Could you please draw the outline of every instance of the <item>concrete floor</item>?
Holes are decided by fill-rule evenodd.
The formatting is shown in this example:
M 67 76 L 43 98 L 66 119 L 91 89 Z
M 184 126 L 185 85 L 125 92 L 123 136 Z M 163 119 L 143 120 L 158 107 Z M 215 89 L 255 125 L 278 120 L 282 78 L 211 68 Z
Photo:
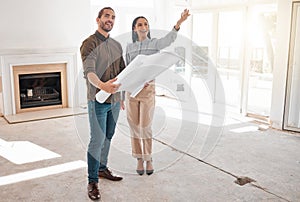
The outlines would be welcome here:
M 121 111 L 116 133 L 113 139 L 109 160 L 109 166 L 115 173 L 124 177 L 123 181 L 115 182 L 100 180 L 99 185 L 103 201 L 209 201 L 300 201 L 300 133 L 285 132 L 272 129 L 259 130 L 259 124 L 252 120 L 232 113 L 225 116 L 226 120 L 222 125 L 207 123 L 209 117 L 206 113 L 200 114 L 199 121 L 183 120 L 167 113 L 167 109 L 157 108 L 154 124 L 153 164 L 156 172 L 150 176 L 145 175 L 140 176 L 135 173 L 136 162 L 130 155 L 130 142 L 125 112 Z M 86 155 L 85 150 L 88 140 L 88 123 L 86 114 L 13 124 L 8 124 L 4 118 L 0 118 L 0 201 L 90 201 L 86 192 L 87 180 Z M 244 179 L 250 178 L 256 181 L 241 186 L 234 182 L 240 177 Z

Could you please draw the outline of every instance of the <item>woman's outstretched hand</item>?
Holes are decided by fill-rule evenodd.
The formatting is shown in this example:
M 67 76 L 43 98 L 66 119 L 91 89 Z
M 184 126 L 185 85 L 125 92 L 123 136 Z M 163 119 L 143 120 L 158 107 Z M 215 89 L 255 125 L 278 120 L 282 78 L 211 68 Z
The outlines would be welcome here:
M 185 21 L 188 17 L 189 16 L 190 16 L 189 10 L 188 9 L 184 9 L 184 10 L 181 14 L 181 16 L 179 20 L 177 22 L 175 26 L 175 29 L 178 30 L 179 30 L 181 23 Z
M 189 11 L 190 10 L 186 9 L 181 13 L 181 18 L 178 20 L 182 22 L 185 21 L 188 17 L 189 15 L 190 17 Z

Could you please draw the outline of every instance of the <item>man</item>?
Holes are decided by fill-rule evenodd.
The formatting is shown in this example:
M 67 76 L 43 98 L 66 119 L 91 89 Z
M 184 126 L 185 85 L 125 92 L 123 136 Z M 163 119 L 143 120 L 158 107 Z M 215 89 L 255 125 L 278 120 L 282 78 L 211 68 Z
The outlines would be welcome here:
M 84 77 L 86 80 L 87 88 L 88 110 L 90 129 L 90 141 L 88 147 L 87 157 L 88 169 L 88 195 L 91 200 L 98 200 L 101 198 L 98 187 L 98 177 L 105 178 L 114 181 L 118 181 L 122 180 L 122 177 L 114 176 L 107 167 L 107 161 L 111 140 L 114 134 L 117 119 L 118 119 L 120 108 L 124 109 L 124 103 L 121 99 L 120 94 L 115 92 L 119 89 L 119 84 L 114 84 L 115 78 L 125 67 L 125 64 L 122 55 L 122 46 L 116 41 L 108 36 L 113 27 L 115 19 L 115 14 L 113 9 L 109 7 L 101 9 L 96 20 L 98 25 L 98 28 L 96 32 L 85 40 L 83 42 L 80 48 L 82 60 L 83 61 Z M 105 103 L 98 103 L 95 99 L 95 94 L 101 90 L 103 90 L 112 94 Z

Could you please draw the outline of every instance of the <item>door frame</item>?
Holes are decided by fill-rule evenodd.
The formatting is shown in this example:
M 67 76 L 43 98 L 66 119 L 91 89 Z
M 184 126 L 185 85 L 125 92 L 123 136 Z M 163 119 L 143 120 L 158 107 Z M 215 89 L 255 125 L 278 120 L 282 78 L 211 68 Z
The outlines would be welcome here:
M 297 9 L 300 9 L 300 1 L 294 1 L 292 4 L 292 9 L 291 28 L 290 37 L 289 48 L 288 59 L 287 76 L 286 80 L 285 97 L 284 104 L 283 123 L 283 127 L 282 125 L 283 130 L 288 130 L 293 131 L 300 132 L 300 128 L 295 127 L 293 126 L 289 126 L 288 121 L 290 106 L 291 93 L 292 75 L 293 71 L 294 51 L 296 38 L 296 32 L 297 28 L 300 32 L 300 27 L 298 27 L 296 27 L 297 23 L 297 16 L 300 20 L 300 12 L 298 13 Z

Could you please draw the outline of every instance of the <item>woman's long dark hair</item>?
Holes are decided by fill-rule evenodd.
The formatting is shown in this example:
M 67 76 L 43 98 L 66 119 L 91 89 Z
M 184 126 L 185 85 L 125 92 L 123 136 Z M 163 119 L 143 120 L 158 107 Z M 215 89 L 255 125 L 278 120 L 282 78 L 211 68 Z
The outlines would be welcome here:
M 137 17 L 133 20 L 132 27 L 132 39 L 133 43 L 137 41 L 138 41 L 138 36 L 136 32 L 134 32 L 134 29 L 136 25 L 138 19 L 142 18 L 146 20 L 148 23 L 148 20 L 143 16 L 139 16 Z M 147 36 L 150 40 L 151 39 L 150 32 L 150 27 L 147 35 Z M 148 26 L 149 28 L 149 23 Z

